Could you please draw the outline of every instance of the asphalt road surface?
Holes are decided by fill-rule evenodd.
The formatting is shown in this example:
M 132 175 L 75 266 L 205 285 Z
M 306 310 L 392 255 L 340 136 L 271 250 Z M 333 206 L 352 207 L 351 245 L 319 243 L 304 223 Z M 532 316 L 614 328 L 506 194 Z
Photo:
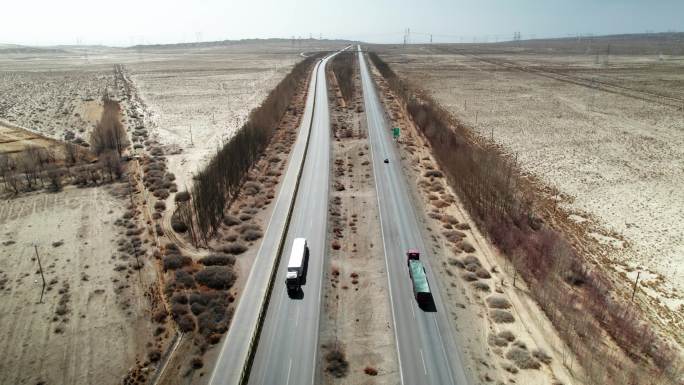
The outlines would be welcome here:
M 327 163 L 328 136 L 317 133 L 321 131 L 328 132 L 327 97 L 323 67 L 320 63 L 313 70 L 299 133 L 290 155 L 289 163 L 267 228 L 226 337 L 221 346 L 219 355 L 209 381 L 209 385 L 239 384 L 250 352 L 252 340 L 257 328 L 260 310 L 265 300 L 269 278 L 278 255 L 278 247 L 286 229 L 287 219 L 295 193 L 298 178 L 302 163 L 307 155 L 307 138 L 309 142 L 309 156 L 322 156 Z M 315 185 L 326 191 L 316 191 L 317 194 L 327 195 L 327 171 L 320 174 L 326 178 L 325 185 L 311 183 L 311 161 L 306 169 L 302 169 L 302 177 L 298 196 L 302 196 L 302 190 L 312 193 L 310 188 Z M 272 302 L 281 303 L 280 291 L 284 286 L 284 281 L 279 272 L 278 280 L 274 285 Z M 316 228 L 325 230 L 326 200 L 321 198 L 324 205 L 321 212 L 311 216 L 309 220 L 320 220 L 323 225 Z M 302 207 L 296 207 L 293 216 L 294 222 L 308 221 L 296 212 Z M 283 251 L 287 257 L 292 237 L 289 237 Z M 323 255 L 316 249 L 317 254 L 312 253 L 312 260 Z M 322 248 L 323 241 L 316 241 L 313 246 Z M 309 305 L 314 302 L 310 295 L 305 297 Z M 270 333 L 270 329 L 265 328 L 260 336 Z M 326 153 L 317 153 L 322 148 Z M 283 258 L 284 264 L 288 258 Z
M 325 70 L 329 57 L 322 61 L 318 71 L 316 98 L 309 145 L 290 223 L 287 236 L 266 317 L 249 378 L 249 384 L 269 385 L 314 384 L 316 375 L 316 356 L 318 349 L 319 321 L 323 273 L 325 262 L 330 161 L 330 125 Z M 305 284 L 300 295 L 289 296 L 285 284 L 285 274 L 293 240 L 299 237 L 307 238 L 310 254 Z
M 420 384 L 446 385 L 451 384 L 469 384 L 459 351 L 456 346 L 439 291 L 438 283 L 429 266 L 430 257 L 421 235 L 416 213 L 409 195 L 406 178 L 402 171 L 399 157 L 392 139 L 390 127 L 363 54 L 359 52 L 361 77 L 378 200 L 382 235 L 390 289 L 390 297 L 399 362 L 401 383 L 409 385 Z M 425 311 L 418 306 L 414 298 L 406 261 L 406 250 L 414 247 L 421 252 L 421 260 L 425 263 L 428 281 L 432 290 L 435 304 L 433 311 Z M 384 163 L 384 159 L 388 159 L 390 163 Z

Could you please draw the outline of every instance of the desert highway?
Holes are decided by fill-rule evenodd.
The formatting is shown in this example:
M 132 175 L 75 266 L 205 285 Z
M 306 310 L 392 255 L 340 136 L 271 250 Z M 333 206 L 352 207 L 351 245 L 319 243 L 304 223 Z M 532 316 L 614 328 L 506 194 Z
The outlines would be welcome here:
M 430 255 L 422 238 L 417 218 L 407 187 L 407 181 L 402 171 L 399 156 L 395 148 L 382 103 L 379 98 L 364 57 L 359 47 L 359 61 L 364 99 L 379 208 L 382 236 L 390 290 L 390 297 L 399 362 L 401 383 L 409 385 L 418 384 L 444 385 L 449 384 L 469 384 L 461 356 L 456 346 L 439 291 L 438 283 L 429 266 Z M 421 253 L 421 260 L 425 261 L 428 279 L 433 293 L 436 311 L 427 312 L 418 307 L 412 292 L 412 284 L 408 272 L 405 253 L 408 248 L 418 248 Z M 384 163 L 385 158 L 389 159 L 389 164 Z
M 259 353 L 252 367 L 257 369 L 252 378 L 270 373 L 261 383 L 286 383 L 282 379 L 290 371 L 296 375 L 311 377 L 313 372 L 313 362 L 316 351 L 322 256 L 324 251 L 327 207 L 327 175 L 329 156 L 329 119 L 324 67 L 328 57 L 315 65 L 309 85 L 308 93 L 300 128 L 269 223 L 232 321 L 227 335 L 222 344 L 221 349 L 209 381 L 210 385 L 240 384 L 244 379 L 244 369 L 257 342 L 254 338 L 259 323 L 260 311 L 265 303 L 269 279 L 280 249 L 281 240 L 287 228 L 288 214 L 292 208 L 291 203 L 297 192 L 297 205 L 292 212 L 288 236 L 282 250 L 284 256 L 278 268 L 267 315 L 268 319 L 261 333 L 261 340 L 276 348 L 281 356 L 265 357 L 260 342 Z M 285 286 L 283 277 L 292 240 L 296 236 L 303 236 L 309 239 L 311 258 L 309 277 L 319 277 L 306 283 L 304 300 L 291 301 L 284 292 Z M 307 346 L 309 355 L 306 362 L 299 360 L 297 366 L 290 368 L 288 359 L 295 350 L 293 346 L 300 348 Z M 299 334 L 293 335 L 295 328 L 291 322 L 297 322 Z M 312 380 L 299 380 L 290 383 L 308 383 Z M 282 339 L 274 340 L 274 335 Z M 299 177 L 301 182 L 297 191 Z
M 315 382 L 323 272 L 326 252 L 327 221 L 330 153 L 330 128 L 325 66 L 332 55 L 322 60 L 318 68 L 316 97 L 309 145 L 290 223 L 266 317 L 249 378 L 249 384 L 266 385 L 311 384 Z M 307 239 L 310 253 L 306 283 L 302 288 L 302 298 L 290 298 L 285 287 L 285 275 L 293 239 L 301 236 Z

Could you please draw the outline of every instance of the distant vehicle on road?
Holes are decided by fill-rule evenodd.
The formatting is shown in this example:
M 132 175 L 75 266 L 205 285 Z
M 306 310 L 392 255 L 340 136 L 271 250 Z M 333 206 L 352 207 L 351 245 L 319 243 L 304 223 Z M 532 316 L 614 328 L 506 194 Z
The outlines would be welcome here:
M 407 256 L 407 262 L 409 273 L 412 283 L 413 292 L 417 302 L 420 307 L 429 307 L 433 305 L 433 300 L 432 295 L 427 278 L 424 266 L 420 259 L 420 251 L 413 249 L 409 249 L 406 254 Z
M 389 159 L 387 158 L 385 158 L 384 161 L 384 163 L 389 163 Z
M 293 242 L 291 254 L 288 263 L 286 278 L 286 285 L 289 292 L 299 292 L 306 279 L 306 272 L 308 265 L 309 251 L 306 239 L 304 238 L 295 238 Z

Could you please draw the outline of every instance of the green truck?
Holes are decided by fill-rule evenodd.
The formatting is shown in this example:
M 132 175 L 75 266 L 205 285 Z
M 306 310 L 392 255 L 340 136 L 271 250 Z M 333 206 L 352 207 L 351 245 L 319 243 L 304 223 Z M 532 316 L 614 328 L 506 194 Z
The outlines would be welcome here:
M 431 305 L 433 300 L 432 295 L 427 278 L 425 269 L 423 263 L 419 260 L 420 254 L 418 250 L 412 249 L 407 250 L 407 262 L 409 273 L 412 283 L 413 292 L 417 302 L 421 307 Z

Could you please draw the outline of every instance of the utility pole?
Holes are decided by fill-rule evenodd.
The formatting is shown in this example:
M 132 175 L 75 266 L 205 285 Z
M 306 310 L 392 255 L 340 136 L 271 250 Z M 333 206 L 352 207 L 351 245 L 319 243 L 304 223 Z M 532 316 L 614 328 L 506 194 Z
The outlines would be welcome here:
M 189 131 L 190 135 L 191 145 L 194 146 L 193 138 L 192 133 L 192 126 L 190 123 L 189 127 Z
M 42 266 L 36 244 L 34 244 L 34 248 L 36 256 L 39 266 L 39 270 L 41 275 L 42 281 L 42 287 L 40 299 L 39 303 L 42 303 L 44 293 L 46 285 L 46 283 L 43 271 Z
M 430 34 L 430 44 L 434 43 L 433 42 L 433 36 L 434 35 Z

